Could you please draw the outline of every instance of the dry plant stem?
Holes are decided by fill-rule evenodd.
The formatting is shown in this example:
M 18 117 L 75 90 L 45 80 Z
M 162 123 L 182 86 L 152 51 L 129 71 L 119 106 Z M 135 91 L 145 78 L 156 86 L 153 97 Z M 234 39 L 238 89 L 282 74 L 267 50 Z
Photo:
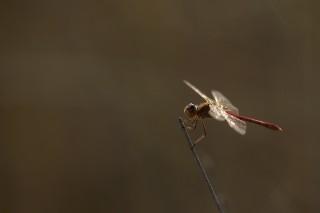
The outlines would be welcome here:
M 179 116 L 179 121 L 181 128 L 184 132 L 188 145 L 191 150 L 194 157 L 198 166 L 199 166 L 201 173 L 204 178 L 209 190 L 209 191 L 213 198 L 218 209 L 219 213 L 223 213 L 224 212 L 216 194 L 209 179 L 203 166 L 195 149 L 195 145 L 191 140 L 182 118 L 180 117 Z

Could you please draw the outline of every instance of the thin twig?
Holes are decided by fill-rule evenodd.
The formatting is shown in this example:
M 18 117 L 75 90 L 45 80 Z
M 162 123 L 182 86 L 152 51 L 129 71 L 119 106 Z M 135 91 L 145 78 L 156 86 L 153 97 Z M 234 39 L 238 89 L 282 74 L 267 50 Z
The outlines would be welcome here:
M 199 167 L 201 171 L 201 173 L 205 180 L 208 187 L 209 191 L 212 196 L 214 200 L 216 205 L 219 212 L 222 213 L 224 212 L 221 205 L 216 193 L 215 192 L 210 181 L 202 164 L 196 151 L 194 144 L 191 140 L 182 118 L 180 117 L 179 116 L 179 121 L 181 128 L 184 132 L 186 137 L 189 148 L 190 148 L 195 159 L 197 164 Z

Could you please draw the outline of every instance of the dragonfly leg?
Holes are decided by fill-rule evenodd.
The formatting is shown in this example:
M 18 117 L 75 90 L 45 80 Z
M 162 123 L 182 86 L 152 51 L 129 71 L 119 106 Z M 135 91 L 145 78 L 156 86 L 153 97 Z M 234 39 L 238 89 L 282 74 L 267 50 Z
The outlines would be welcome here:
M 197 124 L 197 123 L 199 119 L 196 115 L 194 118 L 188 119 L 187 123 L 188 122 L 190 121 L 188 120 L 192 120 L 191 125 L 192 126 L 186 126 L 186 129 L 190 130 L 194 130 L 196 128 Z
M 201 122 L 203 129 L 203 134 L 194 142 L 192 147 L 190 148 L 193 149 L 194 147 L 194 146 L 205 138 L 207 133 L 206 132 L 206 128 L 203 120 L 201 120 Z
M 186 118 L 188 119 L 183 119 L 183 122 L 186 123 L 191 123 L 189 122 L 194 123 L 197 118 L 197 116 L 193 116 L 195 117 Z

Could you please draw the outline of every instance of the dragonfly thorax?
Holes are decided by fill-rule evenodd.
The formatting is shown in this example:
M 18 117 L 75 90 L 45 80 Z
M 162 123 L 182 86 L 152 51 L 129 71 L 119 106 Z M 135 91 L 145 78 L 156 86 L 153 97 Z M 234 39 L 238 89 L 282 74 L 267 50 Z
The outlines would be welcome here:
M 184 112 L 187 116 L 192 117 L 194 117 L 196 114 L 197 116 L 198 106 L 192 103 L 188 104 L 184 109 Z

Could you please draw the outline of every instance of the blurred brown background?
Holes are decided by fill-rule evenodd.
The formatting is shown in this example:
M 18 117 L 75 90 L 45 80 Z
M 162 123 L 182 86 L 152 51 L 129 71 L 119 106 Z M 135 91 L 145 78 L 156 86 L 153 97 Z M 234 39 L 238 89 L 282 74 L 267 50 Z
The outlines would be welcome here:
M 203 100 L 183 83 L 181 79 L 187 79 L 209 95 L 211 89 L 221 90 L 240 110 L 241 114 L 277 123 L 284 129 L 283 134 L 249 124 L 247 134 L 242 136 L 233 131 L 225 122 L 207 121 L 208 136 L 198 147 L 202 159 L 225 207 L 230 212 L 320 212 L 319 78 L 320 14 L 318 1 L 298 1 L 292 0 L 272 1 L 180 1 L 176 0 L 152 1 L 32 1 L 10 2 L 1 2 L 0 13 L 0 99 L 0 213 L 47 212 L 131 212 L 135 213 L 152 212 L 217 212 L 180 129 L 177 118 L 183 115 L 183 107 L 190 102 L 198 103 Z M 195 138 L 202 133 L 199 129 L 191 135 Z

